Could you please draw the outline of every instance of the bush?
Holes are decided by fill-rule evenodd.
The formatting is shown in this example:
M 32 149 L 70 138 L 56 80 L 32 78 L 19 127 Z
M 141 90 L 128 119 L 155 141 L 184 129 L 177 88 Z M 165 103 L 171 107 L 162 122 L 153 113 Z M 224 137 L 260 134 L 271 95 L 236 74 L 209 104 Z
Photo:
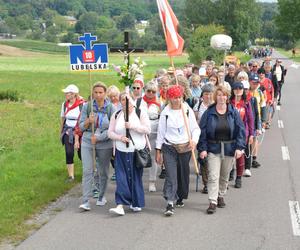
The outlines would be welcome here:
M 222 64 L 224 52 L 216 50 L 211 47 L 210 46 L 210 40 L 212 36 L 216 34 L 220 34 L 224 33 L 224 29 L 223 26 L 220 26 L 212 24 L 210 25 L 204 26 L 200 26 L 196 29 L 192 35 L 190 40 L 188 49 L 189 59 L 192 63 L 199 65 L 201 64 L 201 61 L 205 60 L 207 56 L 211 56 L 214 61 L 218 64 Z
M 16 102 L 20 100 L 19 95 L 20 94 L 16 91 L 12 90 L 7 90 L 5 91 L 0 91 L 0 101 L 3 100 L 7 100 Z

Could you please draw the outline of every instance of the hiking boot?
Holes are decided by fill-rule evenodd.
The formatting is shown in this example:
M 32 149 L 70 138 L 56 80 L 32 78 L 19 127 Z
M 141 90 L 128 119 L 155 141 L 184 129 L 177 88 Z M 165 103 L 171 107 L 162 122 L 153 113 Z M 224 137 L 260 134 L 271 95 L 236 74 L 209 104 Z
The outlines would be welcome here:
M 262 165 L 255 160 L 253 160 L 252 164 L 252 168 L 257 168 L 261 166 Z
M 224 201 L 224 198 L 222 197 L 218 197 L 217 203 L 218 201 L 217 207 L 220 208 L 224 208 L 226 205 Z
M 232 169 L 229 176 L 229 181 L 232 181 L 234 178 L 234 169 Z
M 217 205 L 213 203 L 210 203 L 208 209 L 207 210 L 207 214 L 213 214 L 217 211 L 216 210 Z
M 174 206 L 172 204 L 168 204 L 164 213 L 165 216 L 170 216 L 174 214 Z
M 78 207 L 81 209 L 85 211 L 90 211 L 91 209 L 89 203 L 90 202 L 86 202 L 82 204 Z
M 244 176 L 247 177 L 251 177 L 251 173 L 250 169 L 246 169 L 244 173 Z
M 241 188 L 242 186 L 242 184 L 241 177 L 237 177 L 235 182 L 235 186 L 233 187 L 237 188 Z
M 161 179 L 165 179 L 166 175 L 166 170 L 164 169 L 162 169 L 160 174 L 159 177 Z
M 204 194 L 208 194 L 208 191 L 207 186 L 204 186 L 202 190 L 200 191 Z
M 176 207 L 181 208 L 185 207 L 184 206 L 184 202 L 180 199 L 178 201 L 177 199 L 176 206 Z

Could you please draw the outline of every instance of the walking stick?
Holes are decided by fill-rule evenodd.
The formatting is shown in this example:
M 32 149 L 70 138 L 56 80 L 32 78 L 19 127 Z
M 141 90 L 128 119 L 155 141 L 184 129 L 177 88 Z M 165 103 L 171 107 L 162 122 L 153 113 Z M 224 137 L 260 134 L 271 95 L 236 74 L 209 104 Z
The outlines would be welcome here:
M 187 133 L 190 145 L 191 147 L 192 145 L 192 141 L 190 131 L 189 125 L 187 120 L 187 116 L 184 110 L 183 105 L 181 105 L 181 110 L 183 115 L 185 127 L 186 133 Z M 199 171 L 197 163 L 197 161 L 194 150 L 192 150 L 192 157 L 194 165 L 196 175 L 199 175 Z M 174 74 L 176 81 L 176 85 L 179 85 L 178 82 L 177 76 L 175 70 L 174 64 L 173 57 L 170 57 L 171 63 L 174 70 Z
M 91 71 L 90 69 L 88 70 L 89 74 L 89 82 L 90 88 L 91 104 L 91 111 L 90 115 L 91 113 L 92 117 L 94 117 L 93 106 L 94 99 L 93 98 L 93 92 L 91 80 Z M 94 173 L 96 170 L 96 151 L 95 146 L 96 145 L 92 144 L 92 153 L 93 167 Z M 92 125 L 92 137 L 95 133 L 94 122 L 90 125 Z

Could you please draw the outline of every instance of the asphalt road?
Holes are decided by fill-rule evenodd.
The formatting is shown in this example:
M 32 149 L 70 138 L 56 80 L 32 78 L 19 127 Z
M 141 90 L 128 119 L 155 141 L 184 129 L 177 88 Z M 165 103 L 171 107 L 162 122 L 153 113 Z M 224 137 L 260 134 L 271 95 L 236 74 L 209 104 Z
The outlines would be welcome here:
M 296 208 L 292 227 L 291 212 L 288 201 L 300 201 L 300 133 L 299 88 L 300 70 L 290 66 L 292 62 L 285 59 L 283 63 L 289 70 L 283 90 L 282 104 L 281 109 L 276 111 L 271 129 L 266 132 L 258 159 L 262 163 L 262 167 L 252 170 L 252 178 L 243 178 L 243 188 L 235 189 L 232 182 L 225 198 L 227 206 L 223 209 L 218 209 L 215 215 L 207 215 L 206 210 L 208 206 L 207 195 L 195 191 L 195 176 L 191 175 L 190 197 L 185 203 L 185 207 L 176 209 L 174 216 L 166 218 L 163 214 L 165 203 L 161 194 L 163 180 L 158 181 L 158 193 L 146 193 L 146 208 L 140 213 L 134 213 L 126 210 L 126 215 L 122 217 L 116 217 L 109 214 L 108 209 L 114 206 L 114 194 L 115 184 L 110 182 L 107 194 L 108 204 L 104 207 L 96 207 L 94 201 L 90 212 L 80 212 L 78 208 L 80 201 L 80 194 L 72 198 L 67 208 L 58 214 L 48 223 L 18 246 L 17 250 L 40 250 L 81 249 L 85 250 L 94 249 L 219 249 L 241 250 L 264 249 L 270 250 L 300 249 L 300 236 L 296 236 L 300 229 L 300 213 Z M 282 146 L 287 146 L 290 160 L 283 160 Z M 278 120 L 282 121 L 284 128 L 278 128 Z M 147 173 L 143 178 L 147 181 Z M 145 190 L 147 190 L 147 184 L 145 180 Z

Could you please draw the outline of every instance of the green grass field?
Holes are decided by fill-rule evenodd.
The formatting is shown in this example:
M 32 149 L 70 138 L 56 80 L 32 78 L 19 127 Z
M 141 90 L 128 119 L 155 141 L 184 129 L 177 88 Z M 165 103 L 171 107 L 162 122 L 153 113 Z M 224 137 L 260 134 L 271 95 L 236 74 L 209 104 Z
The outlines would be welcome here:
M 0 102 L 0 211 L 0 241 L 4 239 L 19 240 L 25 238 L 30 227 L 23 222 L 73 186 L 64 182 L 67 175 L 65 164 L 64 150 L 59 140 L 59 118 L 61 103 L 65 100 L 61 89 L 72 83 L 76 84 L 80 89 L 80 94 L 87 99 L 89 92 L 89 77 L 87 73 L 74 73 L 69 70 L 69 57 L 62 51 L 57 51 L 56 45 L 47 43 L 30 41 L 25 43 L 17 41 L 10 41 L 9 45 L 13 45 L 27 50 L 43 52 L 51 52 L 51 54 L 41 54 L 30 57 L 22 57 L 0 56 L 0 91 L 15 90 L 20 94 L 22 101 L 16 103 L 4 101 Z M 158 68 L 169 67 L 169 58 L 161 54 L 141 54 L 134 57 L 140 56 L 147 64 L 144 71 L 146 81 L 151 79 Z M 112 69 L 106 72 L 92 73 L 92 82 L 102 81 L 108 85 L 114 84 L 119 85 L 116 73 Z M 109 63 L 117 65 L 122 64 L 122 56 L 118 54 L 111 54 Z M 187 56 L 174 58 L 175 66 L 181 66 L 189 61 Z M 77 158 L 75 162 L 77 182 L 81 182 L 81 165 Z

